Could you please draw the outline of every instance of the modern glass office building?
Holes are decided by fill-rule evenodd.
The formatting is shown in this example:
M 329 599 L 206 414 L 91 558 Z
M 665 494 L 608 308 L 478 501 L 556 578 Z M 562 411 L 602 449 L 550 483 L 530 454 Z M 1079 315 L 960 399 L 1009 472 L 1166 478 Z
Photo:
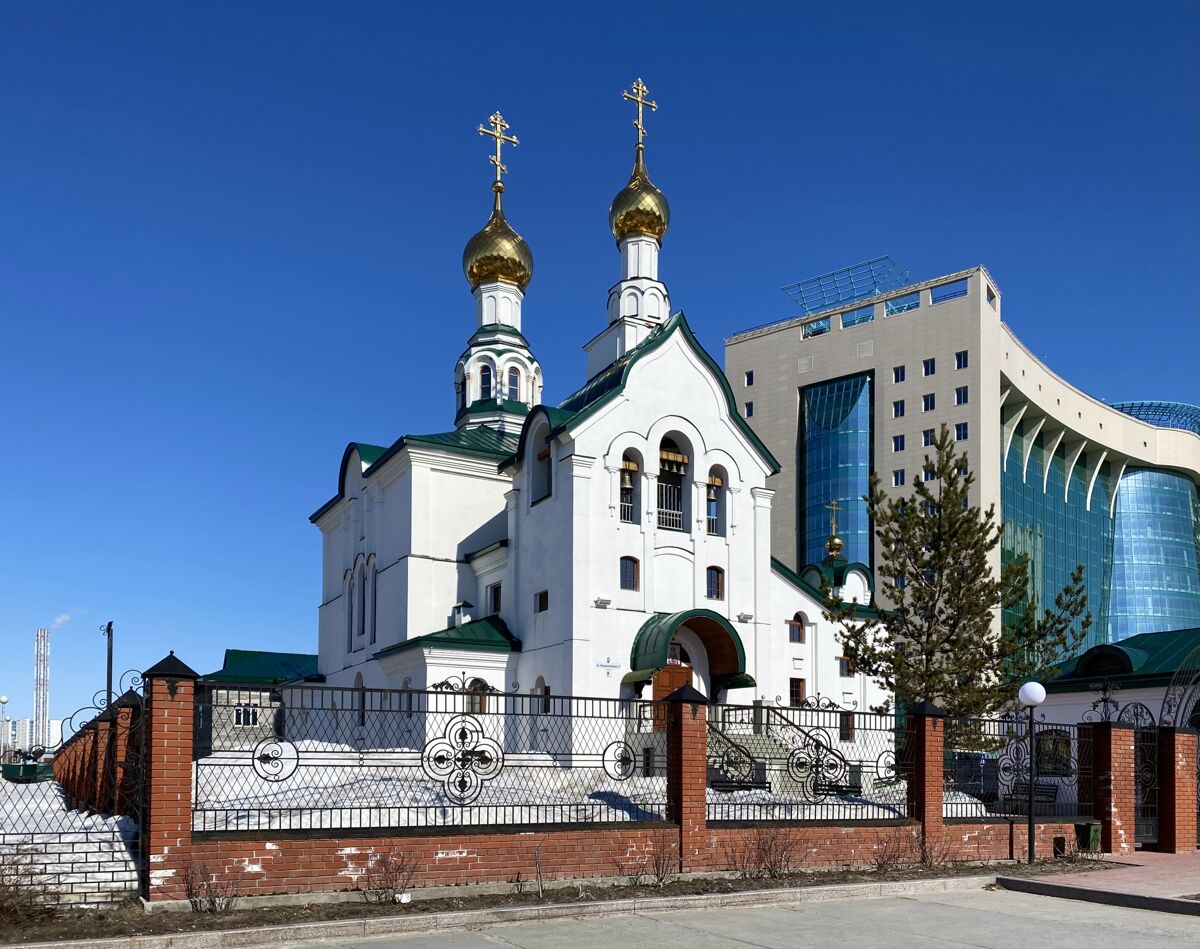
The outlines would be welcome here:
M 870 528 L 862 499 L 871 469 L 893 496 L 907 495 L 922 470 L 932 434 L 945 424 L 977 478 L 971 503 L 995 504 L 1005 529 L 992 570 L 1025 553 L 1031 562 L 1031 593 L 1048 606 L 1081 562 L 1093 620 L 1087 647 L 1142 633 L 1200 626 L 1200 406 L 1163 402 L 1102 403 L 1070 385 L 1030 352 L 1001 317 L 1001 292 L 982 266 L 914 284 L 886 258 L 786 287 L 802 315 L 742 332 L 726 340 L 726 371 L 743 404 L 754 408 L 749 422 L 778 459 L 796 459 L 767 483 L 775 490 L 772 543 L 773 555 L 794 568 L 823 557 L 830 498 L 847 510 L 839 516 L 848 557 L 874 565 Z M 1183 355 L 1176 372 L 1194 372 L 1193 362 Z
M 800 463 L 804 473 L 805 491 L 800 532 L 804 538 L 805 563 L 816 563 L 825 556 L 825 544 L 830 534 L 830 501 L 838 503 L 838 528 L 845 545 L 844 552 L 850 562 L 870 563 L 871 533 L 865 500 L 872 463 L 872 379 L 868 372 L 804 388 L 802 397 L 803 411 L 801 421 L 804 430 Z

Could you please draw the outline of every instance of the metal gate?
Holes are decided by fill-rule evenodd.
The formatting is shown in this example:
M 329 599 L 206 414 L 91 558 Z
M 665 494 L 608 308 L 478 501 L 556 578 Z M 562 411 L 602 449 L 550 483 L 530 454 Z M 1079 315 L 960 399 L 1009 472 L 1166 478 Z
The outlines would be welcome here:
M 1134 779 L 1135 805 L 1135 844 L 1154 844 L 1158 842 L 1159 820 L 1158 750 L 1158 728 L 1136 728 L 1135 733 L 1135 756 Z

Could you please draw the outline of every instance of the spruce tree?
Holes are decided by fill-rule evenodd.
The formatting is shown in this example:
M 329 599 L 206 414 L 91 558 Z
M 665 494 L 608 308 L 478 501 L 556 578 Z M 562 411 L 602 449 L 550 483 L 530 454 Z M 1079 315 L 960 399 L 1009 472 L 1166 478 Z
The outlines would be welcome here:
M 1080 564 L 1050 608 L 1029 594 L 1029 562 L 1024 555 L 1007 564 L 997 578 L 987 561 L 1003 535 L 993 504 L 985 510 L 970 504 L 969 491 L 975 480 L 964 455 L 956 455 L 948 428 L 943 425 L 934 443 L 935 455 L 926 457 L 924 469 L 907 497 L 891 498 L 884 493 L 878 476 L 872 472 L 867 503 L 877 540 L 876 589 L 885 601 L 877 617 L 856 616 L 855 605 L 835 598 L 824 614 L 841 626 L 839 637 L 856 670 L 881 681 L 902 702 L 934 701 L 952 716 L 985 715 L 1013 702 L 1020 683 L 1039 673 L 1047 679 L 1058 672 L 1054 664 L 1070 655 L 1085 637 L 1091 624 Z M 996 635 L 992 624 L 998 610 L 1019 611 L 1019 620 Z

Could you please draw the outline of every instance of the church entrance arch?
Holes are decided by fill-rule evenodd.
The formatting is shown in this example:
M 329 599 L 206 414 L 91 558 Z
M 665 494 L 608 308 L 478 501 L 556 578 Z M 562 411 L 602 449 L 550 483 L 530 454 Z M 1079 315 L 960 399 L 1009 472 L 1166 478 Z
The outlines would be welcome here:
M 630 661 L 633 672 L 626 678 L 652 681 L 652 698 L 659 700 L 684 685 L 691 685 L 715 702 L 729 688 L 753 687 L 754 679 L 746 673 L 745 650 L 737 631 L 726 618 L 710 610 L 698 609 L 673 613 L 657 613 L 643 624 L 634 640 Z

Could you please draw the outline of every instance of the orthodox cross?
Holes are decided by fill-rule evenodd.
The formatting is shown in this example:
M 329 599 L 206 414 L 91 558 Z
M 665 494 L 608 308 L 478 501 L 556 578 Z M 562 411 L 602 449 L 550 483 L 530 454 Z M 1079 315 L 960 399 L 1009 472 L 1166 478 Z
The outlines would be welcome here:
M 643 107 L 648 107 L 653 111 L 657 109 L 657 103 L 646 98 L 648 89 L 639 76 L 632 85 L 632 94 L 626 90 L 622 92 L 623 99 L 637 103 L 637 117 L 634 124 L 638 134 L 638 146 L 642 145 L 645 132 L 643 120 Z
M 842 509 L 836 499 L 831 499 L 824 507 L 830 511 L 830 532 L 831 536 L 837 536 L 837 512 Z
M 502 173 L 507 173 L 507 167 L 501 162 L 501 151 L 503 143 L 508 143 L 514 146 L 519 144 L 518 138 L 514 135 L 510 136 L 505 134 L 510 125 L 504 120 L 501 114 L 497 111 L 490 116 L 488 121 L 491 128 L 486 128 L 481 123 L 477 130 L 479 134 L 493 137 L 495 141 L 495 155 L 489 158 L 496 170 L 496 183 L 500 184 Z

